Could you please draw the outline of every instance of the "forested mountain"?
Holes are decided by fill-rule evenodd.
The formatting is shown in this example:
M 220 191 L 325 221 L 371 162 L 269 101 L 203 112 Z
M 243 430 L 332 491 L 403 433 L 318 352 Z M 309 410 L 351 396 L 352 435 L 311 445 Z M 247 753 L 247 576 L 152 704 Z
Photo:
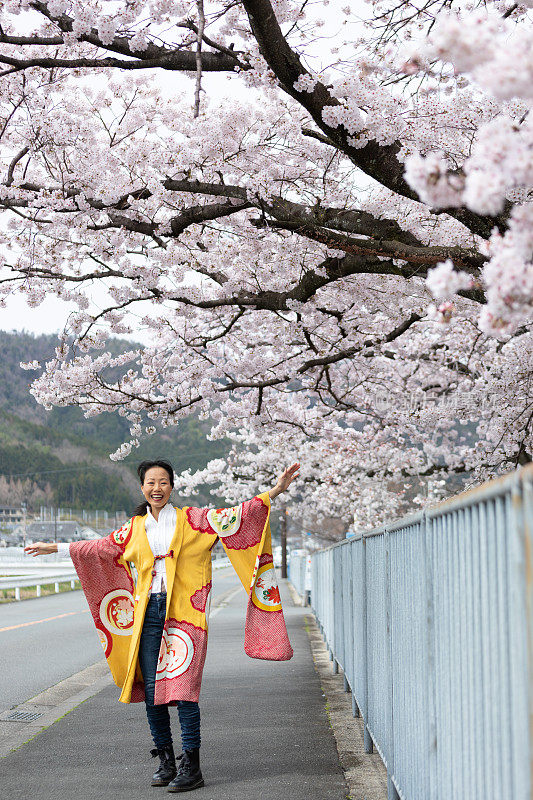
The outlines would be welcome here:
M 129 437 L 129 424 L 119 415 L 106 414 L 86 420 L 79 408 L 58 408 L 48 411 L 36 403 L 28 389 L 35 373 L 20 369 L 20 361 L 45 361 L 53 355 L 58 338 L 53 335 L 34 336 L 27 333 L 11 333 L 0 331 L 0 504 L 17 504 L 25 499 L 30 508 L 41 504 L 113 510 L 128 510 L 139 501 L 139 493 L 135 467 L 141 459 L 155 457 L 169 458 L 177 473 L 189 467 L 194 470 L 203 467 L 210 458 L 224 457 L 228 449 L 227 442 L 206 440 L 207 425 L 194 418 L 183 421 L 175 428 L 162 430 L 143 442 L 140 448 L 122 462 L 111 462 L 107 456 Z M 131 348 L 132 343 L 117 339 L 110 344 L 117 353 Z M 206 495 L 194 497 L 194 502 L 218 502 L 218 498 Z M 180 502 L 189 500 L 180 496 Z

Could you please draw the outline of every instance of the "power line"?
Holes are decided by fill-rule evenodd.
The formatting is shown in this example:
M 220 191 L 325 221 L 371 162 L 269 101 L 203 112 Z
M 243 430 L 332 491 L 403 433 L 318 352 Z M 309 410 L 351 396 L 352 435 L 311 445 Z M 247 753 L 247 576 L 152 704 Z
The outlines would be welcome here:
M 70 472 L 78 470 L 86 470 L 97 469 L 101 470 L 104 468 L 94 465 L 84 465 L 82 466 L 65 468 L 54 470 L 37 470 L 32 472 L 18 473 L 10 473 L 0 472 L 0 476 L 7 477 L 25 477 L 33 475 L 38 475 L 55 474 L 65 472 Z

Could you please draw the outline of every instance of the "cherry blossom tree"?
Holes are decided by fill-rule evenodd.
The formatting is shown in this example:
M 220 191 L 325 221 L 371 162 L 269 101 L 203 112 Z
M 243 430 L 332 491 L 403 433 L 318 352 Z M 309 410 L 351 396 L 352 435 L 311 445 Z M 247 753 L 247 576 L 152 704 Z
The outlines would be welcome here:
M 356 8 L 331 2 L 134 0 L 4 0 L 0 17 L 2 178 L 0 206 L 4 211 L 2 297 L 18 291 L 35 307 L 50 293 L 75 304 L 53 360 L 43 367 L 31 390 L 44 406 L 78 404 L 90 415 L 114 411 L 130 420 L 132 438 L 110 457 L 122 458 L 159 425 L 172 426 L 194 411 L 213 421 L 212 437 L 230 436 L 235 444 L 228 463 L 213 462 L 201 473 L 180 475 L 180 484 L 190 490 L 205 480 L 217 480 L 228 499 L 262 486 L 291 459 L 302 462 L 302 479 L 289 488 L 289 503 L 302 499 L 310 522 L 332 513 L 366 527 L 425 500 L 420 481 L 467 477 L 471 484 L 529 462 L 532 454 L 533 124 L 530 112 L 533 82 L 531 2 L 363 2 Z M 108 336 L 142 333 L 149 344 L 114 358 L 105 350 Z M 109 367 L 122 368 L 121 380 L 109 380 Z

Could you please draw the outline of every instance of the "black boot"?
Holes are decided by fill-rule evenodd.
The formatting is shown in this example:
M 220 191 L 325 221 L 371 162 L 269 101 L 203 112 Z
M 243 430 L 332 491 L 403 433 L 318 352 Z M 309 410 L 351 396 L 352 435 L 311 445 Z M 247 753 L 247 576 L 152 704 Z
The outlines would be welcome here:
M 176 777 L 169 783 L 167 791 L 172 792 L 182 792 L 192 790 L 204 786 L 204 782 L 199 763 L 199 747 L 193 749 L 184 751 L 177 773 Z
M 172 744 L 161 749 L 158 748 L 150 750 L 152 757 L 160 756 L 160 764 L 158 770 L 153 774 L 151 786 L 167 786 L 172 779 L 176 776 L 177 772 L 175 757 Z

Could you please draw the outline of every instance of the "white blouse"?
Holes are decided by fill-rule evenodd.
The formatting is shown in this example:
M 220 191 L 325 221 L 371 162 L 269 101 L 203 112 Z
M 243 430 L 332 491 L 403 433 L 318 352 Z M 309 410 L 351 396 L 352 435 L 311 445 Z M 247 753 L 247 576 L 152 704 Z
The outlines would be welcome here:
M 176 526 L 177 517 L 176 509 L 168 502 L 159 512 L 158 521 L 154 517 L 149 509 L 145 524 L 146 533 L 150 547 L 154 556 L 163 555 L 169 552 L 171 542 Z M 166 592 L 166 579 L 165 558 L 154 560 L 153 570 L 157 573 L 153 577 L 151 589 L 152 593 Z M 69 543 L 57 542 L 58 553 L 69 556 Z
M 150 547 L 154 556 L 160 555 L 164 555 L 169 552 L 171 542 L 176 526 L 177 517 L 176 510 L 171 504 L 167 503 L 159 512 L 158 521 L 154 517 L 149 509 L 145 524 L 146 533 Z M 166 572 L 165 565 L 166 559 L 162 558 L 154 561 L 154 569 L 156 573 L 153 577 L 151 590 L 153 593 L 166 592 Z

